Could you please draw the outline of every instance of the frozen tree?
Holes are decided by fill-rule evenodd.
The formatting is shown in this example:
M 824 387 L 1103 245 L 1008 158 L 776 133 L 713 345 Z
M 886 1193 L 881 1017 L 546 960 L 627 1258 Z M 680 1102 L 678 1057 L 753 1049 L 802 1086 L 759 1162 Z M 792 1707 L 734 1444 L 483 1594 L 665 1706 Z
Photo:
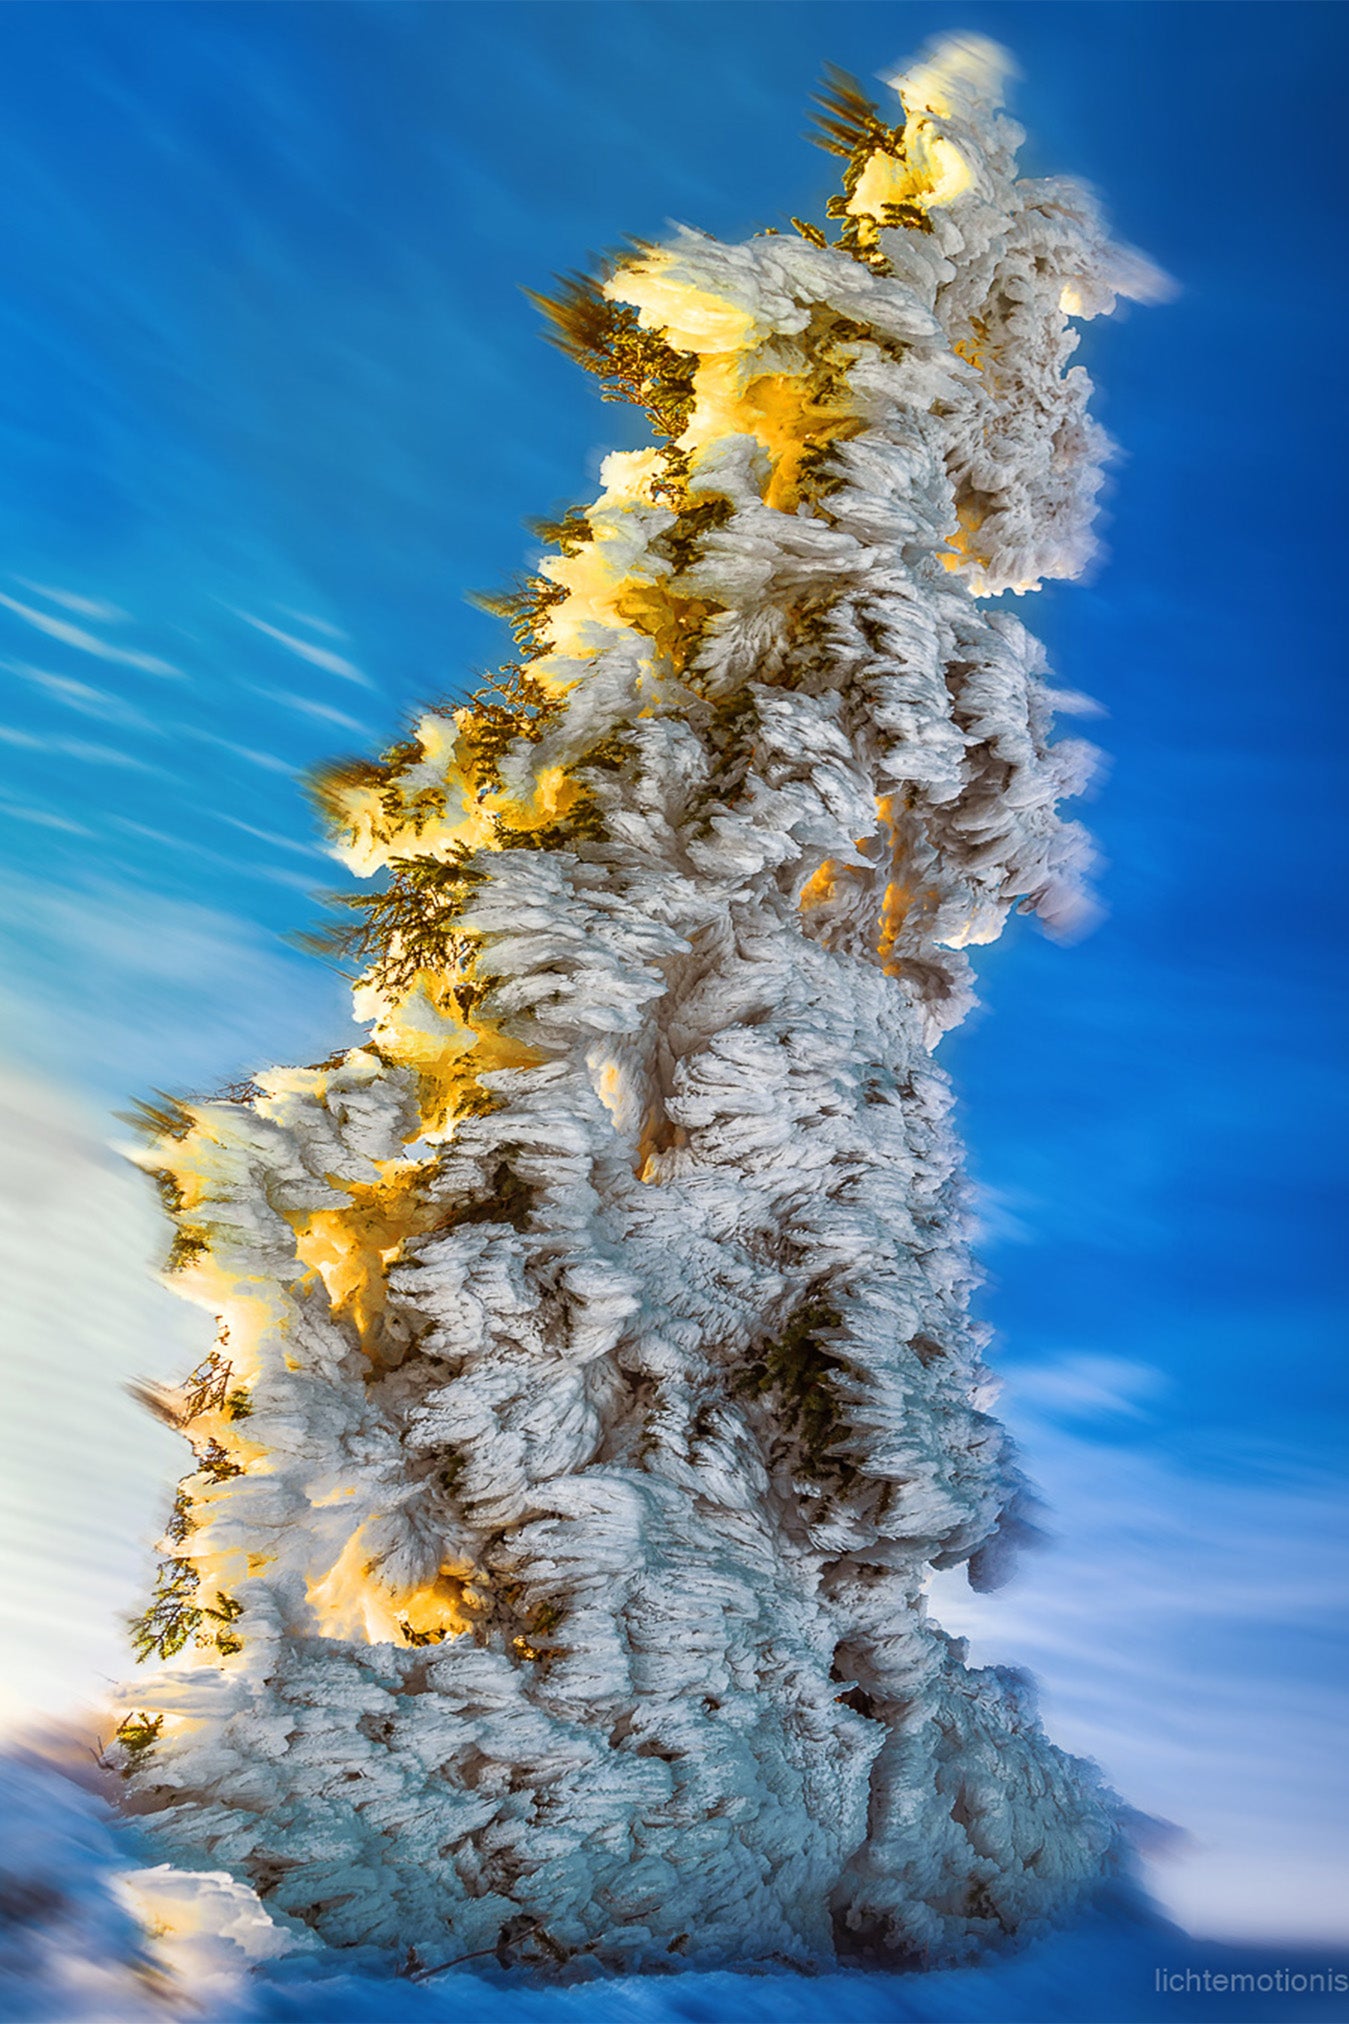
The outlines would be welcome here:
M 809 222 L 732 247 L 686 229 L 547 304 L 556 340 L 653 423 L 653 446 L 606 459 L 601 497 L 544 532 L 550 551 L 508 609 L 520 659 L 466 707 L 432 711 L 383 759 L 335 768 L 321 790 L 340 856 L 378 886 L 348 904 L 366 1045 L 313 1067 L 267 1071 L 248 1092 L 156 1112 L 146 1158 L 178 1223 L 172 1282 L 221 1317 L 219 1346 L 182 1387 L 152 1400 L 192 1442 L 155 1596 L 135 1635 L 163 1663 L 139 1686 L 118 1746 L 135 1804 L 169 1857 L 251 1881 L 275 1913 L 426 1969 L 482 1953 L 538 1965 L 954 1960 L 1061 1913 L 1116 1862 L 1117 1812 L 1093 1770 L 1046 1741 L 1023 1676 L 975 1668 L 925 1612 L 929 1571 L 958 1564 L 991 1581 L 1024 1527 L 1025 1495 L 981 1367 L 959 1155 L 934 1044 L 972 1003 L 967 946 L 994 939 L 1013 906 L 1063 926 L 1079 912 L 1088 839 L 1056 811 L 1091 767 L 1080 741 L 1052 742 L 1042 650 L 990 595 L 1082 569 L 1107 441 L 1088 416 L 1073 324 L 1146 287 L 1146 269 L 1108 244 L 1091 198 L 1072 182 L 1016 179 L 1017 128 L 998 111 L 998 52 L 962 39 L 897 79 L 896 125 L 840 77 L 824 97 L 823 140 L 845 163 L 834 238 Z

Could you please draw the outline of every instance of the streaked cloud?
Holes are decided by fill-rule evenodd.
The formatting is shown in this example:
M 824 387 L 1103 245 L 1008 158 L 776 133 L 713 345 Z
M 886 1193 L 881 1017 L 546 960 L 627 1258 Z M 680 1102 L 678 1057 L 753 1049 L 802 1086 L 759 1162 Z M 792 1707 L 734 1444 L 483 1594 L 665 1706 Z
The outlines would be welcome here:
M 326 637 L 339 640 L 345 640 L 350 637 L 343 629 L 317 616 L 288 607 L 280 607 L 288 618 Z
M 159 774 L 165 770 L 136 754 L 126 752 L 116 748 L 71 738 L 50 740 L 50 749 L 56 754 L 89 763 L 134 771 Z
M 175 835 L 125 816 L 113 815 L 110 819 L 113 826 L 125 833 L 156 844 L 174 853 L 187 852 L 208 862 L 229 869 L 236 875 L 286 885 L 308 894 L 315 891 L 315 878 L 273 866 L 254 863 L 226 853 L 182 834 Z M 269 842 L 273 840 L 264 833 L 253 831 Z
M 78 616 L 102 623 L 119 623 L 128 620 L 129 614 L 117 606 L 102 600 L 91 598 L 20 576 L 13 579 L 26 589 L 47 601 Z
M 44 634 L 68 646 L 101 659 L 135 668 L 143 672 L 182 678 L 183 670 L 159 657 L 115 646 L 81 627 L 38 610 L 0 592 L 0 606 Z
M 67 816 L 37 806 L 0 799 L 0 815 L 7 816 L 14 820 L 61 832 L 87 837 L 94 834 L 87 826 Z
M 282 835 L 273 830 L 258 828 L 236 817 L 219 813 L 217 819 L 242 832 L 268 845 L 310 858 L 325 860 L 327 855 L 316 847 Z
M 15 748 L 75 759 L 84 762 L 151 773 L 162 773 L 164 769 L 134 753 L 82 739 L 60 736 L 42 736 L 0 723 L 0 743 Z
M 179 728 L 179 735 L 191 738 L 270 772 L 293 776 L 297 769 L 293 763 L 276 754 L 258 750 L 200 727 L 185 724 Z
M 239 878 L 264 879 L 268 885 L 290 886 L 295 892 L 313 894 L 318 892 L 316 871 L 307 878 L 300 872 L 287 870 L 275 864 L 253 864 L 246 858 L 227 856 L 223 850 L 213 850 L 209 843 L 198 843 L 193 836 L 172 836 L 167 830 L 155 829 L 149 822 L 138 822 L 131 815 L 115 815 L 110 818 L 113 828 L 122 830 L 126 835 L 139 837 L 146 843 L 154 843 L 175 854 L 185 851 L 209 864 L 219 865 Z M 259 836 L 268 844 L 277 840 L 262 830 L 251 830 L 250 835 Z M 239 823 L 241 829 L 248 825 Z
M 1028 1407 L 1061 1420 L 1084 1421 L 1145 1417 L 1149 1403 L 1166 1390 L 1168 1381 L 1164 1371 L 1144 1362 L 1107 1354 L 1080 1353 L 1063 1356 L 1051 1362 L 1018 1371 L 1013 1380 L 1018 1398 Z
M 0 664 L 8 671 L 40 688 L 63 703 L 85 714 L 127 726 L 155 736 L 163 735 L 160 726 L 144 713 L 115 694 L 74 678 L 45 670 L 23 662 L 7 661 Z
M 107 876 L 101 868 L 76 889 L 14 871 L 0 886 L 0 1048 L 7 1032 L 11 1055 L 62 1081 L 77 1073 L 85 1098 L 115 1107 L 140 1088 L 200 1089 L 219 1086 L 267 1059 L 316 1059 L 358 1029 L 350 1022 L 349 991 L 325 965 L 300 957 L 264 930 L 221 908 L 148 890 L 140 877 Z M 269 867 L 262 875 L 309 893 L 315 880 Z M 179 841 L 160 830 L 146 839 L 176 848 Z
M 332 650 L 285 631 L 237 607 L 233 607 L 236 616 L 251 627 L 278 643 L 295 656 L 325 672 L 367 688 L 374 687 L 370 678 L 349 660 Z
M 255 685 L 255 692 L 283 706 L 326 722 L 330 722 L 368 738 L 374 735 L 367 725 L 331 705 L 292 692 Z
M 1009 1588 L 977 1596 L 957 1571 L 937 1576 L 929 1588 L 933 1616 L 947 1631 L 971 1638 L 975 1662 L 1029 1665 L 1042 1683 L 1047 1721 L 1058 1743 L 1100 1761 L 1130 1805 L 1177 1824 L 1183 1835 L 1149 1880 L 1167 1910 L 1193 1931 L 1234 1938 L 1323 1940 L 1342 1929 L 1345 1792 L 1339 1682 L 1311 1653 L 1330 1653 L 1336 1612 L 1348 1601 L 1341 1542 L 1349 1516 L 1349 1493 L 1297 1451 L 1229 1440 L 1200 1462 L 1138 1411 L 1166 1375 L 1156 1366 L 1084 1354 L 1009 1374 L 1000 1407 L 1047 1502 L 1050 1545 L 1026 1556 Z

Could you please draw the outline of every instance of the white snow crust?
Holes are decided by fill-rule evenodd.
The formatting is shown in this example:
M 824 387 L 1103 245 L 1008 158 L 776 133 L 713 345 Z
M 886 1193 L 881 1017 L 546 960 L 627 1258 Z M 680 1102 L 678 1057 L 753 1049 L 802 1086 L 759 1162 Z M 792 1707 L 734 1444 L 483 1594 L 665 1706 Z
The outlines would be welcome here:
M 557 592 L 531 672 L 554 702 L 483 785 L 464 712 L 425 717 L 410 750 L 347 795 L 344 851 L 359 873 L 413 863 L 458 877 L 452 957 L 360 986 L 372 1042 L 323 1068 L 269 1072 L 252 1098 L 192 1104 L 145 1158 L 172 1182 L 191 1253 L 178 1283 L 225 1318 L 220 1384 L 162 1400 L 197 1450 L 170 1553 L 195 1586 L 195 1635 L 126 1692 L 154 1738 L 124 1758 L 135 1806 L 162 1857 L 248 1885 L 275 1918 L 423 1973 L 484 1956 L 548 1970 L 967 1962 L 990 1942 L 1042 1932 L 1117 1864 L 1117 1808 L 1094 1770 L 1046 1741 L 1024 1676 L 975 1668 L 925 1612 L 929 1571 L 966 1562 L 975 1582 L 997 1580 L 1026 1525 L 1025 1486 L 989 1402 L 949 1085 L 931 1050 L 973 1002 L 967 946 L 994 939 L 1015 906 L 1062 930 L 1081 918 L 1090 842 L 1057 808 L 1091 773 L 1090 747 L 1049 736 L 1055 698 L 1038 643 L 984 596 L 1082 570 L 1107 443 L 1088 415 L 1073 323 L 1148 285 L 1073 183 L 1021 180 L 989 50 L 956 42 L 900 82 L 903 153 L 880 147 L 851 192 L 874 258 L 769 234 L 732 248 L 690 231 L 616 269 L 604 292 L 692 364 L 682 494 L 662 484 L 659 450 L 610 457 L 580 546 L 541 565 Z

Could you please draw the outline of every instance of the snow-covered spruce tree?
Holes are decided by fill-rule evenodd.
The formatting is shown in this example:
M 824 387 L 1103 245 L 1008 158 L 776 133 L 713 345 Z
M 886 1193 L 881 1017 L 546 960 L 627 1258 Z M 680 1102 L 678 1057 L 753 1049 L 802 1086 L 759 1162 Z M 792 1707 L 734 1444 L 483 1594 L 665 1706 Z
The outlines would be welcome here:
M 372 1943 L 426 1968 L 485 1952 L 538 1965 L 949 1960 L 1059 1913 L 1115 1860 L 1115 1814 L 1093 1771 L 1046 1742 L 1021 1676 L 975 1669 L 924 1612 L 928 1570 L 962 1562 L 989 1579 L 1018 1531 L 1019 1480 L 981 1371 L 949 1090 L 930 1049 L 971 1003 L 966 946 L 996 937 L 1011 907 L 1071 919 L 1088 843 L 1055 809 L 1090 764 L 1081 743 L 1051 743 L 1041 649 L 984 595 L 1081 569 L 1103 453 L 1070 328 L 1138 278 L 1076 185 L 1014 178 L 1018 130 L 997 112 L 997 53 L 955 41 L 901 79 L 895 127 L 840 78 L 825 101 L 824 140 L 846 163 L 834 242 L 809 223 L 732 248 L 688 230 L 549 305 L 558 341 L 654 424 L 655 447 L 607 459 L 600 499 L 549 531 L 550 552 L 511 609 L 521 660 L 469 706 L 426 714 L 404 746 L 330 774 L 324 799 L 346 863 L 384 883 L 354 905 L 367 1045 L 314 1067 L 263 1073 L 253 1093 L 161 1112 L 146 1156 L 179 1223 L 172 1282 L 221 1316 L 220 1348 L 160 1405 L 193 1444 L 140 1646 L 163 1659 L 121 1731 L 133 1799 L 176 1858 L 227 1868 L 336 1945 Z

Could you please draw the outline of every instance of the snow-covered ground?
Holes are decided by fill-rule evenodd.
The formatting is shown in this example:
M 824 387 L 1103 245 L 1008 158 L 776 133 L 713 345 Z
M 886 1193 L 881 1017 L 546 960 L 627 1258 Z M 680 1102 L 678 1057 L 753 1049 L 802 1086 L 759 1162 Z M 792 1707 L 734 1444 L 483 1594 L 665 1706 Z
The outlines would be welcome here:
M 489 1959 L 422 1981 L 391 1974 L 386 1963 L 321 1948 L 308 1935 L 278 1928 L 245 1887 L 218 1873 L 190 1873 L 147 1861 L 137 1830 L 79 1777 L 18 1751 L 0 1762 L 0 2016 L 20 2024 L 159 2024 L 307 2020 L 307 2024 L 616 2024 L 956 2024 L 1141 2023 L 1141 2019 L 1328 2020 L 1349 2017 L 1349 1956 L 1197 1942 L 1126 1896 L 1102 1905 L 1067 1931 L 973 1969 L 913 1974 L 738 1975 L 730 1972 L 611 1978 L 547 1987 L 502 1974 Z

